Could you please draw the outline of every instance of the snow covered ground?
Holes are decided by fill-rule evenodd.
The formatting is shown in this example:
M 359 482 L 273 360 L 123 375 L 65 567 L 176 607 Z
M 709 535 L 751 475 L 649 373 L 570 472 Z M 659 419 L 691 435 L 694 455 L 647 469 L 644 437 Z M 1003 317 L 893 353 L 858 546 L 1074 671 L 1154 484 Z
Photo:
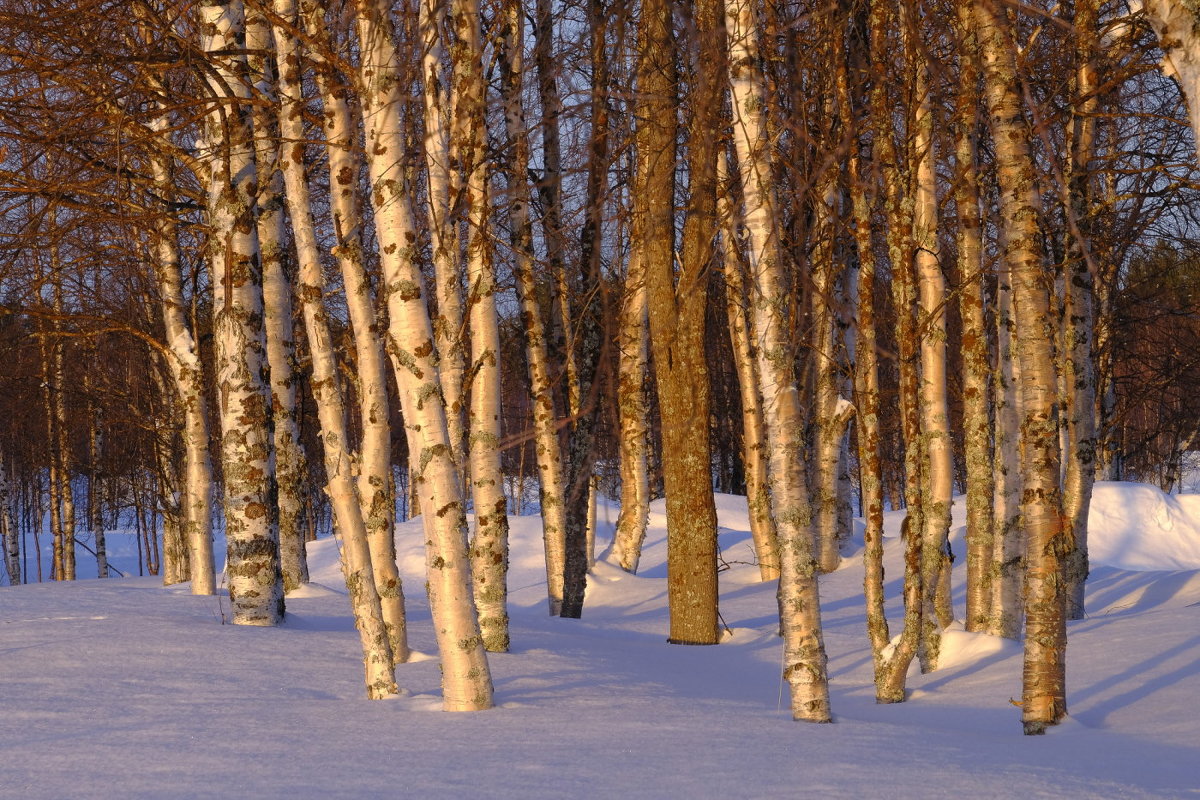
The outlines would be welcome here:
M 396 672 L 407 697 L 370 703 L 363 696 L 359 647 L 340 582 L 335 541 L 322 539 L 311 548 L 315 584 L 288 598 L 288 624 L 275 630 L 223 626 L 226 604 L 145 578 L 0 588 L 0 798 L 151 797 L 361 798 L 370 797 L 1072 797 L 1200 797 L 1200 497 L 1169 496 L 1136 484 L 1102 484 L 1092 510 L 1093 575 L 1088 592 L 1089 618 L 1070 625 L 1068 721 L 1042 738 L 1020 735 L 1020 645 L 956 631 L 948 634 L 943 669 L 910 678 L 911 700 L 891 707 L 874 704 L 861 594 L 861 552 L 821 583 L 835 725 L 792 723 L 781 688 L 773 590 L 756 582 L 743 499 L 718 495 L 723 550 L 732 567 L 722 574 L 722 615 L 733 633 L 717 648 L 666 645 L 664 518 L 662 502 L 655 503 L 641 576 L 633 577 L 600 562 L 591 577 L 583 621 L 547 618 L 538 518 L 513 517 L 512 607 L 513 653 L 491 656 L 499 709 L 475 714 L 441 713 L 437 664 L 424 594 L 420 523 L 406 523 L 397 531 L 414 647 L 426 655 Z M 891 539 L 888 588 L 898 612 L 899 542 Z M 616 508 L 601 508 L 603 530 L 610 531 Z

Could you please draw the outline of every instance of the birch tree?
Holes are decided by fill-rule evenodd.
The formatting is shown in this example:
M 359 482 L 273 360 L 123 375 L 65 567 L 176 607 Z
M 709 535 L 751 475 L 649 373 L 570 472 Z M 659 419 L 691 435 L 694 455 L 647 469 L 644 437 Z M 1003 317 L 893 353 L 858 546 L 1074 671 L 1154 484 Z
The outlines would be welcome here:
M 1007 16 L 994 0 L 986 0 L 975 5 L 974 16 L 984 72 L 984 93 L 996 151 L 996 167 L 1005 240 L 1004 267 L 1012 276 L 1022 407 L 1021 439 L 1022 514 L 1025 531 L 1025 598 L 1026 624 L 1022 708 L 1025 733 L 1038 735 L 1067 714 L 1065 693 L 1066 607 L 1061 560 L 1065 552 L 1058 446 L 1057 381 L 1053 351 L 1051 306 L 1045 278 L 1037 221 L 1039 211 L 1035 169 L 1017 87 L 1016 61 Z
M 354 377 L 361 434 L 357 456 L 359 501 L 368 536 L 372 574 L 379 595 L 394 661 L 401 664 L 409 659 L 405 600 L 397 563 L 393 529 L 396 504 L 391 472 L 391 430 L 383 336 L 363 249 L 364 230 L 359 189 L 360 159 L 357 124 L 351 110 L 352 92 L 343 74 L 331 60 L 322 58 L 314 65 L 317 88 L 321 95 L 330 192 L 330 207 L 335 239 L 332 254 L 338 263 L 353 338 L 356 369 Z M 326 9 L 320 0 L 302 0 L 300 6 L 305 30 L 316 46 L 331 52 L 326 25 Z
M 284 606 L 274 505 L 274 462 L 270 431 L 270 397 L 267 383 L 262 291 L 257 231 L 254 223 L 256 174 L 245 55 L 244 20 L 241 2 L 207 2 L 200 6 L 201 45 L 214 67 L 205 80 L 213 99 L 205 120 L 204 140 L 210 171 L 208 202 L 209 253 L 214 289 L 213 315 L 217 387 L 220 400 L 221 450 L 230 601 L 234 624 L 277 625 L 283 620 Z
M 396 694 L 393 665 L 407 660 L 408 652 L 393 653 L 393 647 L 408 647 L 403 627 L 398 632 L 388 626 L 376 581 L 363 509 L 354 478 L 354 462 L 350 452 L 344 398 L 338 381 L 336 355 L 324 301 L 325 283 L 305 169 L 302 80 L 302 52 L 293 32 L 298 24 L 295 0 L 274 0 L 273 10 L 279 21 L 274 26 L 274 39 L 278 63 L 279 126 L 281 141 L 293 143 L 281 151 L 281 165 L 299 265 L 297 287 L 312 364 L 311 386 L 318 414 L 328 493 L 340 536 L 343 571 L 363 649 L 367 693 L 372 700 Z
M 470 545 L 474 594 L 485 648 L 494 652 L 507 652 L 509 644 L 507 601 L 508 535 L 507 500 L 504 494 L 500 458 L 500 335 L 494 262 L 490 239 L 488 183 L 490 166 L 486 151 L 486 86 L 483 73 L 483 46 L 478 0 L 454 0 L 451 7 L 456 37 L 451 52 L 456 102 L 455 120 L 458 160 L 465 174 L 463 194 L 452 199 L 467 208 L 467 236 L 466 263 L 470 341 L 468 453 L 470 461 L 470 479 L 476 526 Z
M 793 718 L 816 722 L 830 722 L 826 659 L 821 628 L 810 510 L 803 467 L 801 414 L 791 352 L 786 333 L 788 304 L 779 249 L 779 227 L 764 115 L 767 106 L 759 63 L 759 26 L 749 0 L 733 0 L 725 5 L 734 136 L 744 197 L 748 271 L 753 283 L 751 304 L 770 463 L 772 508 L 777 526 L 780 556 L 780 611 L 784 645 L 784 678 L 789 684 Z
M 444 709 L 453 711 L 482 710 L 492 706 L 492 684 L 472 595 L 463 491 L 453 453 L 434 355 L 434 333 L 425 302 L 423 280 L 416 262 L 414 219 L 403 174 L 404 138 L 400 129 L 401 77 L 388 5 L 382 0 L 356 0 L 355 6 L 361 62 L 359 70 L 360 93 L 371 194 L 388 307 L 387 345 L 399 388 L 410 450 L 418 469 L 412 478 L 418 484 L 426 537 L 427 588 L 441 659 Z
M 270 24 L 253 5 L 246 21 L 247 64 L 258 102 L 253 105 L 254 143 L 258 171 L 257 222 L 263 278 L 264 321 L 270 382 L 279 532 L 279 553 L 285 591 L 290 591 L 309 581 L 302 522 L 305 505 L 304 486 L 307 466 L 297 418 L 297 369 L 295 352 L 291 279 L 287 273 L 289 266 L 290 237 L 285 216 L 285 190 L 279 164 L 278 138 L 272 134 L 278 127 L 272 110 L 277 105 L 274 72 L 269 56 L 273 49 Z
M 561 450 L 554 404 L 548 338 L 534 272 L 532 223 L 529 214 L 531 195 L 526 177 L 529 173 L 530 148 L 522 98 L 522 76 L 524 72 L 523 18 L 521 0 L 504 0 L 499 55 L 508 157 L 505 168 L 515 276 L 526 336 L 526 352 L 529 370 L 535 444 L 547 579 L 549 615 L 558 616 L 562 610 L 566 544 L 565 538 L 566 524 Z

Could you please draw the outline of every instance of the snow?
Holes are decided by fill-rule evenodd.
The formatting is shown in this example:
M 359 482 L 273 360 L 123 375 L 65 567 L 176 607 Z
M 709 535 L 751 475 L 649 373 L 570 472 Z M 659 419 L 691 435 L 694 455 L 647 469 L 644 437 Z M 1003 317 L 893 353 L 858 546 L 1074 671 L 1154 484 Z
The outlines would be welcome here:
M 368 797 L 918 797 L 1175 798 L 1200 795 L 1200 497 L 1158 495 L 1149 486 L 1106 484 L 1097 487 L 1092 518 L 1093 575 L 1088 592 L 1089 618 L 1070 625 L 1068 721 L 1041 738 L 1020 735 L 1021 646 L 952 628 L 945 637 L 941 670 L 911 677 L 908 703 L 875 705 L 861 597 L 861 551 L 821 583 L 835 725 L 793 723 L 780 685 L 774 590 L 756 581 L 744 498 L 717 496 L 723 553 L 731 568 L 722 573 L 722 615 L 731 631 L 717 648 L 666 645 L 665 516 L 661 501 L 654 505 L 641 576 L 630 576 L 601 560 L 590 577 L 584 620 L 561 620 L 546 616 L 539 518 L 513 516 L 511 594 L 514 652 L 491 657 L 498 709 L 469 715 L 440 712 L 438 667 L 423 586 L 424 559 L 419 521 L 400 524 L 397 536 L 417 659 L 396 671 L 406 696 L 377 703 L 364 699 L 359 648 L 337 566 L 336 541 L 325 539 L 311 545 L 313 583 L 288 597 L 288 622 L 277 630 L 223 625 L 228 602 L 140 578 L 0 588 L 0 798 L 141 797 L 363 798 Z M 887 540 L 890 609 L 898 613 L 899 540 Z M 617 509 L 601 505 L 599 546 L 607 544 Z M 964 565 L 955 566 L 960 613 Z

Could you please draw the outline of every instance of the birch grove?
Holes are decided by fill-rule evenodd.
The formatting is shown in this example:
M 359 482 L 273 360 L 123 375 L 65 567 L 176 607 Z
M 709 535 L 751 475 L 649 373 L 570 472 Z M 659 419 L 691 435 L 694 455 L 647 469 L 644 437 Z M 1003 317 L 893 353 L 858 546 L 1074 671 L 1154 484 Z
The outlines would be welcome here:
M 943 632 L 959 619 L 968 633 L 1024 641 L 1023 730 L 1039 734 L 1066 716 L 1066 632 L 1086 612 L 1088 507 L 1098 477 L 1185 487 L 1200 428 L 1200 370 L 1180 356 L 1193 340 L 1194 255 L 1186 248 L 1200 177 L 1188 120 L 1200 124 L 1195 10 L 1179 0 L 1147 0 L 1131 13 L 1095 2 L 758 3 L 749 0 L 415 1 L 209 0 L 185 8 L 151 1 L 122 5 L 0 2 L 0 356 L 0 532 L 8 584 L 148 573 L 207 597 L 236 624 L 280 625 L 285 595 L 308 580 L 306 548 L 334 539 L 360 641 L 367 697 L 395 697 L 413 655 L 402 576 L 422 551 L 429 612 L 447 710 L 484 710 L 496 704 L 487 652 L 523 653 L 508 563 L 544 562 L 546 611 L 565 618 L 588 617 L 589 592 L 622 592 L 656 578 L 638 574 L 648 532 L 665 523 L 667 643 L 718 645 L 739 622 L 720 616 L 727 571 L 749 563 L 762 582 L 776 582 L 783 681 L 795 720 L 833 720 L 819 589 L 861 543 L 865 618 L 878 703 L 904 702 L 910 662 L 937 669 Z M 524 512 L 540 515 L 537 547 L 509 537 Z M 950 553 L 951 514 L 965 510 L 965 552 Z M 901 519 L 899 540 L 884 539 L 887 513 Z

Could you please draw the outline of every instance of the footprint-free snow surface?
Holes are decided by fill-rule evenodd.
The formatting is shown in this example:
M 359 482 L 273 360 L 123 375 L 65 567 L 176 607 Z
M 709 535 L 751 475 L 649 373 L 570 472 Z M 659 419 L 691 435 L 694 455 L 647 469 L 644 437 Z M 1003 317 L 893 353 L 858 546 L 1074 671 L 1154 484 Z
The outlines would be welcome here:
M 601 561 L 591 573 L 583 620 L 548 618 L 538 517 L 512 517 L 512 653 L 491 656 L 498 708 L 485 713 L 451 714 L 440 711 L 438 663 L 423 587 L 424 555 L 419 521 L 400 524 L 396 533 L 417 660 L 396 670 L 404 697 L 374 702 L 364 699 L 359 646 L 337 564 L 337 543 L 328 538 L 311 544 L 313 584 L 287 598 L 287 623 L 273 630 L 222 625 L 227 603 L 146 577 L 0 588 L 0 798 L 48 798 L 767 797 L 1026 798 L 1200 797 L 1200 497 L 1167 496 L 1139 484 L 1101 484 L 1093 506 L 1088 618 L 1069 625 L 1069 719 L 1044 737 L 1020 735 L 1021 645 L 952 629 L 946 637 L 942 669 L 928 675 L 910 674 L 908 703 L 876 706 L 863 616 L 861 548 L 847 554 L 843 568 L 820 581 L 835 725 L 793 723 L 781 685 L 774 588 L 756 581 L 743 498 L 717 496 L 726 569 L 721 574 L 721 614 L 730 631 L 719 647 L 683 647 L 666 644 L 665 516 L 661 501 L 653 505 L 641 575 L 632 577 Z M 899 616 L 899 540 L 888 539 L 890 609 Z M 601 506 L 600 550 L 602 555 L 617 509 Z M 962 614 L 962 558 L 955 567 L 958 613 Z

